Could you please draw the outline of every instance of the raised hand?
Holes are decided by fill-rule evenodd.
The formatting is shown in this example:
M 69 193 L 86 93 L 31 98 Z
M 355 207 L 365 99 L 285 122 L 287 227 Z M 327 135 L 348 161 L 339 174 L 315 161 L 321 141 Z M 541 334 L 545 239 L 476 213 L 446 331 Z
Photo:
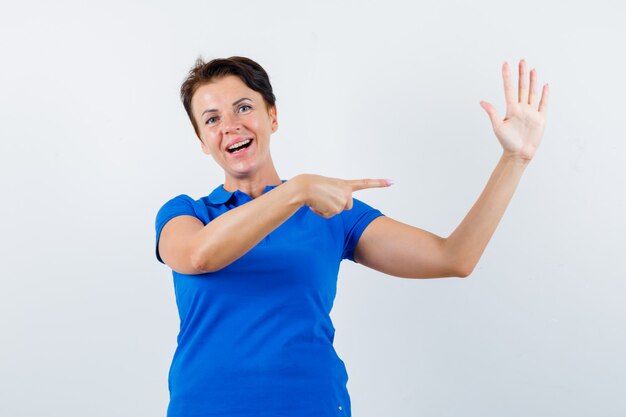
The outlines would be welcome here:
M 312 174 L 302 174 L 297 176 L 298 183 L 302 193 L 304 202 L 313 212 L 325 218 L 329 218 L 339 213 L 344 210 L 349 210 L 353 207 L 352 192 L 368 188 L 386 187 L 392 184 L 392 181 L 384 179 L 368 179 L 346 180 L 321 176 Z
M 504 150 L 504 155 L 528 161 L 532 159 L 541 141 L 545 125 L 549 94 L 549 84 L 544 84 L 539 104 L 536 90 L 537 78 L 537 73 L 535 69 L 530 70 L 530 84 L 527 83 L 526 61 L 522 59 L 519 63 L 519 73 L 518 92 L 516 97 L 512 83 L 508 64 L 505 62 L 502 67 L 502 73 L 504 84 L 504 91 L 506 103 L 506 114 L 504 119 L 500 116 L 493 105 L 485 101 L 480 102 L 481 107 L 486 111 L 490 119 L 495 133 Z

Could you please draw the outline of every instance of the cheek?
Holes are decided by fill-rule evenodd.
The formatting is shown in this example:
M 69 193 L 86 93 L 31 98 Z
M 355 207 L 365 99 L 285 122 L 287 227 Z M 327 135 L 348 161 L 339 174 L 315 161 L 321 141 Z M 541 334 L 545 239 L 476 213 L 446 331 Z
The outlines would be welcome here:
M 271 130 L 271 119 L 267 116 L 261 113 L 263 111 L 259 111 L 255 114 L 251 114 L 247 116 L 244 120 L 245 126 L 251 130 L 254 130 L 258 132 L 267 130 Z
M 203 138 L 205 142 L 211 146 L 217 143 L 218 137 L 217 139 L 217 135 L 213 132 L 209 130 L 208 130 L 204 132 Z
M 248 129 L 256 131 L 259 127 L 259 120 L 256 118 L 252 116 L 245 118 L 243 122 L 244 124 Z
M 218 151 L 219 151 L 217 144 L 216 138 L 212 135 L 206 133 L 202 136 L 202 140 L 203 146 L 213 154 L 214 154 Z

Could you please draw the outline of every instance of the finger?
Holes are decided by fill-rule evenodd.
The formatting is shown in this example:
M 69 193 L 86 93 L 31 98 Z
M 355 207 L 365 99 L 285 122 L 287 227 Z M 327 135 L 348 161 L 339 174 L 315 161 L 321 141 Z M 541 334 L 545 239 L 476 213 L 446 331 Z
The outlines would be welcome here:
M 530 76 L 529 97 L 528 104 L 530 104 L 533 108 L 536 106 L 537 102 L 536 80 L 537 78 L 536 70 L 532 69 L 530 72 Z
M 518 95 L 518 102 L 522 103 L 526 103 L 528 100 L 528 89 L 526 79 L 526 63 L 524 59 L 521 59 L 519 65 L 519 72 Z
M 353 191 L 369 188 L 386 187 L 391 185 L 394 181 L 387 179 L 359 179 L 355 180 L 346 180 L 351 187 Z
M 353 205 L 353 199 L 351 198 L 349 198 L 344 207 L 344 210 L 348 210 L 352 209 Z
M 514 96 L 514 92 L 510 78 L 510 72 L 509 67 L 507 62 L 505 62 L 502 67 L 502 72 L 504 87 L 505 99 L 506 103 L 510 103 L 515 102 Z
M 487 102 L 483 101 L 480 102 L 481 107 L 485 110 L 489 117 L 494 128 L 500 124 L 502 119 L 498 113 L 497 112 L 494 106 Z
M 539 112 L 545 113 L 547 110 L 549 98 L 549 86 L 550 85 L 546 84 L 543 87 L 542 94 L 538 109 Z
M 316 214 L 322 217 L 324 217 L 324 214 L 323 214 L 312 207 L 308 206 L 310 207 L 308 208 Z
M 333 216 L 333 214 L 330 214 L 325 212 L 321 212 L 309 206 L 310 210 L 314 212 L 316 214 L 326 219 L 327 219 Z

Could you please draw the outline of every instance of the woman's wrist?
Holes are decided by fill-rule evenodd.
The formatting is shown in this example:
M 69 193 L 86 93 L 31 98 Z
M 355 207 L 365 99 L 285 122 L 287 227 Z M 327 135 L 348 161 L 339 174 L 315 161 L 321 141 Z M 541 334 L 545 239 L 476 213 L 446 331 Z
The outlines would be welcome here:
M 523 158 L 521 156 L 511 153 L 504 151 L 501 158 L 505 158 L 509 160 L 517 163 L 524 166 L 528 165 L 530 163 L 531 159 Z
M 287 188 L 291 197 L 290 201 L 296 203 L 300 207 L 307 205 L 307 188 L 306 174 L 299 174 L 289 180 L 284 184 Z

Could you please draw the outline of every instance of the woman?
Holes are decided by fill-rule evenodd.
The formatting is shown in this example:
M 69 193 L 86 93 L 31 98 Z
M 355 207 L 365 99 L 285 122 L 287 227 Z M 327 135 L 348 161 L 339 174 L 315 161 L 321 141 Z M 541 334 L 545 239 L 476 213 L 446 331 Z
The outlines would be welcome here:
M 181 87 L 181 98 L 204 151 L 224 169 L 225 181 L 208 195 L 197 200 L 182 194 L 163 204 L 156 217 L 156 258 L 171 267 L 181 323 L 178 344 L 169 373 L 170 402 L 167 416 L 249 416 L 296 417 L 351 416 L 346 367 L 333 348 L 334 328 L 329 316 L 335 295 L 340 260 L 348 259 L 393 276 L 411 278 L 466 277 L 472 272 L 503 214 L 523 172 L 538 147 L 543 133 L 549 88 L 545 84 L 538 104 L 535 70 L 531 70 L 528 85 L 525 60 L 519 62 L 519 84 L 516 98 L 506 62 L 502 67 L 507 111 L 503 120 L 490 103 L 482 102 L 504 151 L 484 191 L 458 228 L 447 238 L 395 221 L 351 195 L 363 188 L 390 186 L 391 181 L 380 179 L 345 180 L 309 174 L 298 175 L 288 181 L 279 179 L 270 154 L 270 136 L 278 129 L 276 101 L 267 74 L 256 62 L 242 56 L 205 62 L 198 61 Z

